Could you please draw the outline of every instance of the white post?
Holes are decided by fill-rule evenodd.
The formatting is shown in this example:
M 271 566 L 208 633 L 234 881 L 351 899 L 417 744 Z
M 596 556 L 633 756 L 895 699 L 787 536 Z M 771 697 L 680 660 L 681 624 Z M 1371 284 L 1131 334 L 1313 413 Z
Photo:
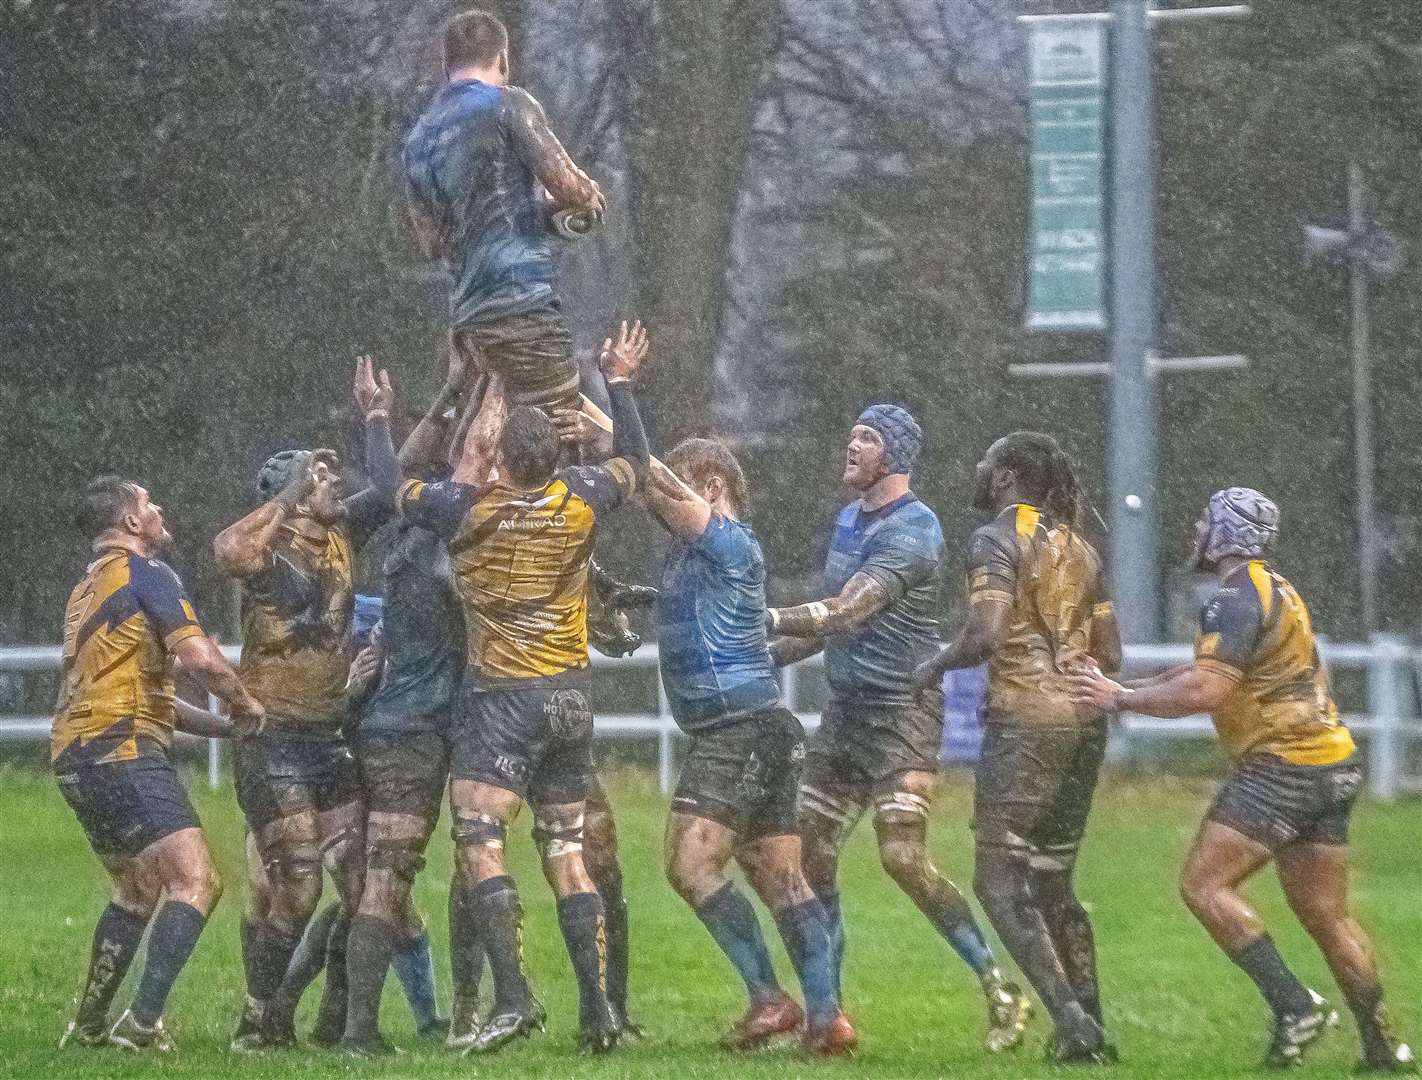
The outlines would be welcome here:
M 1376 633 L 1369 635 L 1373 653 L 1367 671 L 1368 709 L 1374 720 L 1374 725 L 1369 737 L 1369 789 L 1375 797 L 1391 800 L 1396 795 L 1400 778 L 1403 749 L 1400 728 L 1402 720 L 1400 666 L 1406 655 L 1406 641 L 1400 635 Z
M 661 722 L 658 733 L 658 763 L 659 789 L 663 795 L 670 794 L 672 789 L 672 732 L 669 722 L 670 708 L 664 684 L 661 679 L 659 667 L 658 672 L 658 717 Z
M 208 738 L 208 782 L 210 790 L 217 790 L 220 785 L 221 740 L 214 738 Z M 208 699 L 208 708 L 210 712 L 216 713 L 219 702 L 217 696 L 210 693 Z

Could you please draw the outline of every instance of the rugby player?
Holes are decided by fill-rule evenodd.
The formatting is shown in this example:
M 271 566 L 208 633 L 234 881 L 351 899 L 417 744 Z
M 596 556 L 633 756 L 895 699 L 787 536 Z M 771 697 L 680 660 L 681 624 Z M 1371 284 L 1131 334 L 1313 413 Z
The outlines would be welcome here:
M 384 559 L 381 633 L 351 666 L 352 687 L 375 686 L 356 706 L 355 747 L 366 805 L 366 868 L 364 886 L 347 945 L 349 996 L 342 1048 L 359 1054 L 386 1053 L 390 1048 L 377 1029 L 380 999 L 387 969 L 408 938 L 412 921 L 411 886 L 425 863 L 424 852 L 437 821 L 448 774 L 448 729 L 464 668 L 464 625 L 444 540 L 434 533 L 403 519 Z M 458 390 L 447 385 L 399 451 L 402 472 L 427 480 L 445 479 L 446 413 Z M 448 1033 L 450 1046 L 466 1046 L 477 1030 L 477 966 L 472 1001 L 466 964 L 482 965 L 482 952 L 460 937 L 467 922 L 452 906 L 452 948 L 456 977 L 455 1026 Z M 421 1028 L 433 1035 L 439 1018 L 426 1015 Z
M 667 456 L 669 494 L 657 482 L 644 488 L 648 505 L 674 538 L 664 566 L 657 609 L 662 684 L 665 686 L 675 722 L 692 739 L 666 826 L 665 865 L 671 885 L 695 912 L 740 975 L 749 993 L 749 1008 L 723 1041 L 734 1049 L 753 1049 L 807 1021 L 800 1008 L 778 984 L 754 909 L 725 871 L 734 857 L 756 891 L 772 912 L 802 985 L 808 1015 L 804 1045 L 813 1052 L 831 1055 L 853 1050 L 856 1035 L 839 1006 L 831 955 L 829 917 L 801 870 L 795 802 L 804 757 L 804 734 L 798 718 L 782 707 L 765 628 L 765 566 L 758 539 L 739 517 L 748 507 L 746 480 L 736 457 L 722 443 L 708 439 L 686 439 Z
M 326 991 L 318 1030 L 325 1039 L 338 1038 L 346 1012 L 344 946 L 351 915 L 360 897 L 364 860 L 363 811 L 356 767 L 343 737 L 353 601 L 352 552 L 391 514 L 400 476 L 387 420 L 394 393 L 384 370 L 376 382 L 370 357 L 358 359 L 354 395 L 365 416 L 367 488 L 343 499 L 334 451 L 285 451 L 270 458 L 257 477 L 263 505 L 216 536 L 213 549 L 220 569 L 241 582 L 243 648 L 239 671 L 268 714 L 268 730 L 239 744 L 234 765 L 238 801 L 263 864 L 265 882 L 253 882 L 252 896 L 263 901 L 247 910 L 242 932 L 248 998 L 232 1046 L 237 1053 L 294 1043 L 294 1011 L 299 994 L 282 988 L 283 977 L 320 897 L 323 860 L 331 868 L 344 908 L 329 937 Z
M 111 898 L 94 931 L 88 975 L 75 1017 L 60 1043 L 167 1051 L 174 1048 L 161 1019 L 169 992 L 188 959 L 222 890 L 220 880 L 199 821 L 167 753 L 174 727 L 208 735 L 225 733 L 205 711 L 175 705 L 172 660 L 204 680 L 210 691 L 230 704 L 235 729 L 244 734 L 260 730 L 265 713 L 203 630 L 179 578 L 157 555 L 170 540 L 161 510 L 143 487 L 115 476 L 101 476 L 87 485 L 81 523 L 96 555 L 68 600 L 64 621 L 62 678 L 52 732 L 51 759 L 57 782 L 112 882 Z M 150 924 L 146 966 L 130 1008 L 110 1027 L 108 1009 Z
M 561 441 L 550 417 L 534 406 L 514 406 L 499 425 L 500 395 L 489 393 L 465 443 L 466 452 L 451 483 L 406 482 L 401 488 L 400 507 L 407 521 L 446 537 L 465 620 L 469 659 L 451 732 L 450 792 L 457 860 L 467 886 L 464 904 L 472 914 L 495 980 L 493 1013 L 469 1049 L 488 1053 L 543 1023 L 544 1012 L 530 990 L 521 959 L 522 907 L 503 855 L 508 826 L 525 797 L 532 803 L 545 874 L 558 899 L 559 920 L 580 989 L 580 1050 L 597 1053 L 610 1049 L 621 1034 L 606 992 L 604 905 L 583 862 L 582 846 L 592 733 L 586 627 L 587 569 L 597 515 L 618 506 L 635 491 L 649 454 L 629 381 L 645 355 L 645 335 L 625 328 L 617 344 L 603 353 L 615 427 L 614 457 L 603 465 L 557 468 Z M 488 481 L 490 450 L 498 479 Z
M 843 481 L 859 496 L 839 514 L 826 562 L 827 600 L 768 612 L 772 655 L 780 666 L 824 650 L 831 693 L 820 727 L 810 740 L 801 788 L 799 818 L 805 876 L 829 911 L 837 982 L 844 949 L 844 933 L 837 879 L 838 856 L 844 841 L 870 803 L 883 867 L 977 976 L 987 999 L 990 1027 L 986 1047 L 994 1053 L 1020 1043 L 1031 1002 L 1001 973 L 963 895 L 931 864 L 926 847 L 928 813 L 935 786 L 943 722 L 942 691 L 915 691 L 912 680 L 915 666 L 937 650 L 936 623 L 943 541 L 937 517 L 910 491 L 910 475 L 922 444 L 922 430 L 907 410 L 889 403 L 867 407 L 850 432 Z
M 555 293 L 552 237 L 576 235 L 569 216 L 584 230 L 601 221 L 605 202 L 598 185 L 575 164 L 550 129 L 542 107 L 526 90 L 510 85 L 509 41 L 505 26 L 489 12 L 474 9 L 451 17 L 443 29 L 443 57 L 446 85 L 415 123 L 402 149 L 408 213 L 416 239 L 427 258 L 441 260 L 454 281 L 450 297 L 451 349 L 468 359 L 469 379 L 482 372 L 501 376 L 508 403 L 576 407 L 580 376 L 572 355 L 570 333 Z M 471 394 L 466 416 L 478 405 Z
M 1214 575 L 1219 586 L 1201 611 L 1193 662 L 1151 679 L 1116 682 L 1092 665 L 1082 665 L 1073 679 L 1076 700 L 1086 705 L 1170 718 L 1208 711 L 1231 765 L 1189 852 L 1181 876 L 1182 899 L 1227 956 L 1252 979 L 1274 1014 L 1273 1036 L 1265 1062 L 1276 1067 L 1294 1065 L 1333 1020 L 1327 1001 L 1300 981 L 1283 960 L 1258 913 L 1239 888 L 1272 860 L 1290 907 L 1323 954 L 1358 1024 L 1366 1072 L 1416 1072 L 1412 1050 L 1393 1033 L 1370 941 L 1348 906 L 1348 820 L 1361 783 L 1361 766 L 1351 734 L 1341 722 L 1303 599 L 1267 562 L 1278 536 L 1279 512 L 1275 504 L 1254 489 L 1233 487 L 1214 493 L 1195 526 L 1193 566 Z
M 1106 1042 L 1097 980 L 1094 939 L 1090 922 L 1074 891 L 1073 872 L 1105 749 L 1107 719 L 1100 708 L 1072 703 L 1068 673 L 1088 658 L 1114 672 L 1120 665 L 1120 637 L 1105 588 L 1100 557 L 1077 531 L 1082 493 L 1071 461 L 1051 436 L 1018 431 L 993 443 L 975 469 L 974 508 L 993 514 L 993 521 L 974 532 L 969 551 L 967 622 L 957 638 L 920 667 L 915 679 L 919 686 L 938 686 L 945 670 L 989 662 L 985 735 L 977 771 L 974 808 L 975 891 L 998 935 L 1053 1017 L 1056 1029 L 1048 1050 L 1051 1060 L 1105 1063 L 1115 1058 Z

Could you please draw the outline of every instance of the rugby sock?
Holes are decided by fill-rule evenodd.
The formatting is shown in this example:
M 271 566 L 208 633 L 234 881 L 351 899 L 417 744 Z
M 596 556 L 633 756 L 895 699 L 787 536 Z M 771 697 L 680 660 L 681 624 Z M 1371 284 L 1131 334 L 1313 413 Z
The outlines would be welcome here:
M 622 872 L 619 864 L 613 859 L 604 873 L 594 876 L 594 883 L 603 900 L 606 931 L 607 973 L 607 996 L 621 1018 L 626 1018 L 629 957 L 629 932 L 628 909 L 623 891 Z
M 606 1007 L 606 951 L 604 908 L 602 899 L 597 892 L 579 892 L 560 898 L 557 905 L 559 923 L 578 983 L 580 1023 L 587 1024 L 595 1020 Z
M 1065 899 L 1050 907 L 1046 913 L 1047 924 L 1057 952 L 1079 1003 L 1096 1022 L 1104 1027 L 1104 1020 L 1101 1008 L 1093 928 L 1085 910 L 1072 892 L 1068 891 Z
M 523 966 L 522 943 L 523 911 L 515 882 L 510 876 L 504 875 L 481 881 L 470 889 L 465 901 L 471 914 L 475 930 L 486 949 L 494 982 L 495 1012 L 502 1012 L 526 1008 L 532 995 Z
M 282 981 L 283 988 L 294 1000 L 298 1000 L 321 973 L 327 964 L 327 950 L 331 929 L 341 912 L 341 904 L 331 903 L 321 910 L 309 923 L 292 957 Z
M 96 925 L 91 946 L 91 958 L 85 986 L 77 1014 L 76 1023 L 79 1028 L 89 1030 L 100 1027 L 107 1019 L 109 1007 L 138 949 L 148 920 L 110 902 L 102 913 Z
M 457 874 L 451 883 L 448 905 L 449 941 L 455 1015 L 475 1008 L 483 973 L 485 954 L 483 945 L 479 938 L 468 899 L 470 890 L 465 888 L 461 878 Z
M 316 1022 L 312 1032 L 313 1041 L 326 1045 L 334 1044 L 345 1030 L 348 1008 L 348 974 L 347 949 L 352 920 L 342 904 L 329 930 L 326 947 L 325 979 Z M 291 991 L 284 983 L 281 996 L 286 997 Z M 293 994 L 290 999 L 294 1006 L 298 998 Z
M 841 983 L 841 976 L 845 945 L 845 933 L 840 893 L 820 897 L 825 911 L 831 950 L 831 962 L 836 998 L 842 998 Z
M 394 954 L 392 963 L 412 1012 L 418 1029 L 423 1030 L 438 1020 L 438 1012 L 433 961 L 428 932 L 422 929 L 417 937 L 404 939 Z
M 823 903 L 817 897 L 786 908 L 776 915 L 777 925 L 800 981 L 808 1022 L 812 1028 L 824 1027 L 833 1019 L 839 1003 L 832 966 L 832 952 L 828 921 Z
M 1099 1031 L 1077 999 L 1031 887 L 1030 869 L 1025 855 L 996 848 L 979 848 L 976 855 L 980 898 L 995 929 L 1025 977 L 1031 984 L 1059 1028 L 1074 1030 L 1084 1021 Z
M 1391 1061 L 1394 1053 L 1395 1036 L 1388 1011 L 1382 1000 L 1382 987 L 1374 983 L 1358 986 L 1344 986 L 1340 983 L 1349 1006 L 1355 1017 L 1364 1052 L 1364 1064 L 1380 1065 Z
M 934 925 L 960 958 L 970 967 L 981 981 L 991 977 L 995 968 L 995 962 L 991 949 L 964 899 L 952 884 L 944 880 L 945 889 L 956 896 L 956 903 L 951 900 L 943 905 L 934 921 Z
M 159 909 L 153 921 L 144 972 L 131 1007 L 133 1019 L 143 1028 L 150 1028 L 161 1018 L 166 1001 L 173 984 L 187 962 L 206 924 L 206 915 L 190 904 L 168 900 Z
M 1289 969 L 1280 955 L 1270 935 L 1264 933 L 1231 958 L 1253 981 L 1276 1015 L 1309 1013 L 1315 1007 L 1306 988 Z
M 344 1028 L 345 1040 L 359 1043 L 370 1041 L 378 1034 L 379 1009 L 382 991 L 396 943 L 397 928 L 381 917 L 357 914 L 351 922 L 346 949 L 348 1007 Z
M 252 923 L 249 930 L 250 955 L 247 967 L 249 996 L 254 1002 L 268 1003 L 276 993 L 289 966 L 291 958 L 299 943 L 299 937 L 264 924 Z
M 729 881 L 695 908 L 695 912 L 744 981 L 750 1000 L 756 1002 L 779 996 L 781 992 L 754 908 L 733 883 Z

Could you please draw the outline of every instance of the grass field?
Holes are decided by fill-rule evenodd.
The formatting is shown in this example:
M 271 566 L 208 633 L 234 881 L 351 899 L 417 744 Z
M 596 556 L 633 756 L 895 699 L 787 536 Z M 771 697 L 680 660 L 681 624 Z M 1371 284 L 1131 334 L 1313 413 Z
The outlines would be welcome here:
M 745 1059 L 717 1051 L 713 1039 L 743 1005 L 739 985 L 699 924 L 660 878 L 660 838 L 665 802 L 646 776 L 632 771 L 612 778 L 633 920 L 633 1005 L 652 1037 L 604 1060 L 571 1057 L 576 1018 L 572 979 L 549 896 L 523 835 L 511 846 L 525 897 L 529 966 L 552 1015 L 548 1032 L 493 1059 L 468 1060 L 417 1044 L 394 978 L 386 985 L 386 1033 L 412 1052 L 396 1060 L 363 1063 L 320 1052 L 289 1052 L 258 1059 L 232 1059 L 225 1048 L 243 993 L 236 926 L 242 903 L 240 824 L 231 789 L 211 793 L 192 775 L 192 788 L 229 889 L 170 1003 L 168 1021 L 180 1051 L 170 1059 L 123 1057 L 116 1051 L 54 1050 L 82 978 L 93 921 L 105 901 L 102 874 L 47 775 L 9 768 L 0 773 L 0 1057 L 0 1074 L 19 1077 L 283 1077 L 372 1076 L 707 1077 L 872 1076 L 1035 1077 L 1055 1073 L 1040 1061 L 1047 1026 L 1039 1017 L 1018 1054 L 989 1060 L 978 1048 L 985 1020 L 978 991 L 962 966 L 879 870 L 869 834 L 862 826 L 846 853 L 844 881 L 849 938 L 845 980 L 847 1004 L 861 1035 L 862 1051 L 852 1062 L 808 1062 L 789 1045 Z M 1095 918 L 1108 1023 L 1123 1055 L 1118 1077 L 1234 1077 L 1255 1072 L 1265 1044 L 1265 1013 L 1247 980 L 1223 959 L 1178 903 L 1174 875 L 1209 792 L 1205 781 L 1106 777 L 1080 870 L 1081 892 Z M 1422 942 L 1422 857 L 1416 804 L 1364 804 L 1355 815 L 1356 902 L 1378 943 L 1396 1017 L 1405 1034 L 1422 1032 L 1422 979 L 1413 960 Z M 960 884 L 970 881 L 969 784 L 950 777 L 938 802 L 930 841 L 940 865 Z M 1274 881 L 1262 879 L 1254 889 L 1286 957 L 1309 983 L 1337 999 L 1323 963 L 1288 918 Z M 441 829 L 416 890 L 442 953 L 450 846 Z M 1326 1038 L 1298 1075 L 1344 1075 L 1358 1058 L 1350 1019 Z M 447 962 L 439 957 L 442 1000 L 447 1001 Z M 303 1007 L 303 1032 L 314 1004 L 314 992 Z M 779 953 L 778 964 L 792 986 L 789 965 Z

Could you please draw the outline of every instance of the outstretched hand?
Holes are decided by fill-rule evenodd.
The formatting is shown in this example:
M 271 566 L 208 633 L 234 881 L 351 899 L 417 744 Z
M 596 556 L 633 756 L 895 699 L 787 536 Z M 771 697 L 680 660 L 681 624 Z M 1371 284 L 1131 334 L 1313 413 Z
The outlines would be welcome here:
M 639 320 L 630 325 L 624 320 L 621 324 L 616 340 L 610 336 L 604 341 L 598 362 L 604 375 L 610 381 L 628 380 L 635 375 L 649 351 L 648 333 Z
M 377 414 L 388 415 L 393 402 L 393 389 L 386 369 L 380 369 L 378 383 L 374 371 L 374 358 L 369 355 L 363 355 L 357 358 L 353 390 L 357 404 L 368 419 Z
M 1097 664 L 1092 663 L 1078 665 L 1068 672 L 1068 681 L 1071 688 L 1071 697 L 1074 704 L 1104 709 L 1112 709 L 1118 706 L 1123 687 L 1117 682 L 1104 675 Z

